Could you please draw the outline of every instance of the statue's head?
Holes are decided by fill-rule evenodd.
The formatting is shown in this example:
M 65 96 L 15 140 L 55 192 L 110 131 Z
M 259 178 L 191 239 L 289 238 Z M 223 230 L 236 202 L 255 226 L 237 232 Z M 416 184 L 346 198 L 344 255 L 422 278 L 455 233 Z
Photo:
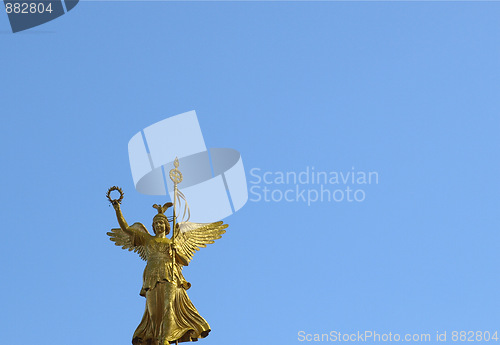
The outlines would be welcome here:
M 152 223 L 154 233 L 158 235 L 162 233 L 169 234 L 170 230 L 170 225 L 167 217 L 164 213 L 167 209 L 173 205 L 171 202 L 167 203 L 162 206 L 156 204 L 152 206 L 157 209 L 158 213 L 158 214 L 154 216 L 153 221 L 153 225 Z

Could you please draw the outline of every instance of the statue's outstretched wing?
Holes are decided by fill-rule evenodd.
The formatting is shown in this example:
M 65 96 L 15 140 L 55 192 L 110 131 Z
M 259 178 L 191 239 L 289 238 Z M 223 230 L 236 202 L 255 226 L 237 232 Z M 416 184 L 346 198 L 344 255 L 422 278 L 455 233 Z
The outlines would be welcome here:
M 147 261 L 147 254 L 145 246 L 145 237 L 151 236 L 144 225 L 138 222 L 128 227 L 134 233 L 130 235 L 124 231 L 120 228 L 111 229 L 111 232 L 107 232 L 107 235 L 109 235 L 111 241 L 115 242 L 115 245 L 122 246 L 122 249 L 128 249 L 129 251 L 133 251 L 139 254 L 139 255 L 143 260 Z
M 220 238 L 227 231 L 223 230 L 228 227 L 228 224 L 223 224 L 223 221 L 212 223 L 200 223 L 184 222 L 178 223 L 179 227 L 179 232 L 175 239 L 176 246 L 180 253 L 188 259 L 188 263 L 192 260 L 194 253 L 200 249 L 198 248 L 204 247 L 208 244 L 214 243 L 215 240 Z

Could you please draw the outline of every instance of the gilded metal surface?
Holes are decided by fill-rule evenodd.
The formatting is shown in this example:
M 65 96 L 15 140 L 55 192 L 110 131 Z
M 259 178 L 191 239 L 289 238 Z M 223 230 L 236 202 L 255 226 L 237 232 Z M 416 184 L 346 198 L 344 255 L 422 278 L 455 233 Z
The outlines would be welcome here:
M 147 261 L 143 276 L 143 284 L 139 295 L 146 297 L 146 306 L 142 320 L 133 335 L 132 344 L 137 345 L 159 345 L 197 340 L 206 337 L 210 331 L 210 327 L 191 302 L 186 292 L 192 285 L 184 279 L 182 269 L 188 265 L 192 259 L 195 251 L 221 237 L 228 225 L 222 222 L 210 223 L 194 223 L 186 221 L 177 223 L 176 214 L 176 203 L 167 203 L 162 206 L 153 204 L 158 213 L 154 216 L 152 225 L 155 236 L 151 235 L 143 224 L 137 223 L 129 226 L 123 216 L 120 206 L 123 193 L 118 187 L 111 187 L 107 195 L 115 210 L 120 228 L 113 229 L 107 233 L 117 246 L 136 252 L 143 260 Z M 178 169 L 178 160 L 170 174 L 174 183 L 175 199 L 177 199 L 177 183 L 182 182 L 182 175 Z M 171 239 L 166 237 L 170 231 L 170 224 L 165 212 L 170 206 L 174 206 L 172 221 L 174 230 Z M 121 199 L 111 199 L 108 194 L 113 190 L 119 190 Z
M 108 189 L 106 196 L 108 200 L 112 203 L 115 201 L 120 204 L 123 199 L 124 194 L 122 190 L 122 189 L 117 186 L 113 186 Z M 117 199 L 112 199 L 111 196 L 111 192 L 113 191 L 117 191 L 120 193 L 120 197 Z

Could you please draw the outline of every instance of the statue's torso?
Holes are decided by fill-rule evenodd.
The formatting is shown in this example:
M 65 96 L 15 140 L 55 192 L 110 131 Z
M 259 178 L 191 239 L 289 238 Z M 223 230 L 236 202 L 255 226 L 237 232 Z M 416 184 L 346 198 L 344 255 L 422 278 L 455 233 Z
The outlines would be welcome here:
M 173 282 L 172 277 L 172 258 L 170 250 L 170 239 L 166 238 L 160 238 L 151 236 L 145 244 L 148 260 L 144 272 L 141 296 L 146 290 L 154 288 L 158 282 L 165 281 Z M 176 275 L 178 275 L 178 265 L 175 265 Z

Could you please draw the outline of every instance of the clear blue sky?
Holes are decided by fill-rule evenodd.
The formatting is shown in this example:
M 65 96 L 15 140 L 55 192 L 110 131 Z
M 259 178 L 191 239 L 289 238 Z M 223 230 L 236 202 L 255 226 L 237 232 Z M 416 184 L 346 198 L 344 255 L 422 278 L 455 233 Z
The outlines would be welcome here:
M 1 214 L 2 224 L 0 323 L 3 344 L 129 344 L 144 311 L 144 300 L 139 294 L 144 264 L 137 255 L 113 246 L 104 233 L 118 224 L 104 196 L 108 186 L 119 185 L 126 191 L 122 209 L 129 224 L 138 221 L 150 226 L 155 204 L 167 199 L 141 195 L 134 190 L 127 154 L 127 141 L 141 129 L 166 117 L 196 109 L 207 147 L 231 147 L 241 152 L 250 185 L 250 170 L 296 172 L 309 168 L 329 172 L 377 171 L 379 184 L 360 186 L 367 193 L 364 202 L 249 202 L 240 211 L 224 220 L 231 225 L 222 239 L 198 253 L 184 275 L 193 284 L 188 296 L 212 327 L 212 333 L 199 344 L 301 344 L 297 332 L 315 333 L 371 331 L 399 333 L 432 333 L 457 330 L 500 331 L 499 137 L 500 121 L 500 3 L 496 2 L 257 2 L 81 2 L 72 12 L 35 29 L 12 35 L 6 15 L 0 15 L 0 104 L 2 124 Z M 297 185 L 268 185 L 283 192 Z

